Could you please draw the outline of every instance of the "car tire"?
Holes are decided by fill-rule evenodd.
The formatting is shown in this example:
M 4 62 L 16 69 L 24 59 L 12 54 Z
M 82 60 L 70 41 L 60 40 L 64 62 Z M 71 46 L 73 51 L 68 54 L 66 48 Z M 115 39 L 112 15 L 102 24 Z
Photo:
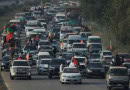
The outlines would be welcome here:
M 48 78 L 51 79 L 52 79 L 52 75 L 50 74 L 48 74 Z
M 27 79 L 30 80 L 32 79 L 31 76 L 28 76 Z
M 14 79 L 13 75 L 12 77 L 10 73 L 10 79 L 13 80 L 14 80 Z
M 1 71 L 3 71 L 3 68 L 1 66 Z
M 60 83 L 64 84 L 66 83 L 62 82 Z
M 38 70 L 38 75 L 42 75 L 41 74 Z
M 106 87 L 108 88 L 106 89 L 111 90 L 111 87 L 109 86 Z
M 125 86 L 124 88 L 125 90 L 129 90 L 129 86 Z
M 82 82 L 79 82 L 79 84 L 82 84 Z

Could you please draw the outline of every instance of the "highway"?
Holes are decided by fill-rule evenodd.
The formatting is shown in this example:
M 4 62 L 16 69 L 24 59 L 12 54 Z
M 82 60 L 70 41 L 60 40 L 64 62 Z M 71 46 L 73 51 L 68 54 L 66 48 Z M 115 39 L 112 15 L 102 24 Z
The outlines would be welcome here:
M 94 77 L 87 79 L 89 78 L 83 77 L 82 84 L 64 84 L 62 85 L 59 80 L 59 77 L 55 77 L 52 79 L 48 79 L 48 77 L 46 76 L 39 76 L 35 66 L 33 67 L 32 68 L 32 80 L 28 80 L 25 78 L 16 78 L 15 80 L 11 80 L 9 75 L 9 71 L 2 71 L 2 76 L 8 89 L 9 90 L 107 90 L 106 86 L 106 82 L 105 79 L 104 79 L 100 77 Z M 22 48 L 23 46 L 25 37 L 25 33 L 26 32 L 22 31 L 21 35 L 20 35 L 22 39 L 21 44 L 22 42 Z M 112 90 L 124 90 L 121 88 L 122 89 L 117 88 L 113 88 Z
M 39 76 L 37 70 L 35 66 L 33 66 L 32 69 L 32 80 L 28 80 L 25 78 L 15 78 L 15 80 L 12 80 L 10 79 L 9 70 L 3 71 L 1 73 L 4 81 L 8 89 L 9 90 L 107 90 L 106 84 L 106 80 L 100 77 L 97 77 L 87 78 L 84 76 L 83 75 L 82 84 L 61 84 L 59 78 L 60 77 L 53 77 L 53 79 L 47 79 L 49 78 L 45 75 L 46 76 Z M 25 31 L 23 30 L 20 36 L 21 36 L 21 40 L 22 46 L 23 47 L 25 39 Z M 121 88 L 114 88 L 111 90 L 124 90 Z M 1 52 L 0 55 L 1 57 Z M 1 2 L 0 4 L 1 6 Z

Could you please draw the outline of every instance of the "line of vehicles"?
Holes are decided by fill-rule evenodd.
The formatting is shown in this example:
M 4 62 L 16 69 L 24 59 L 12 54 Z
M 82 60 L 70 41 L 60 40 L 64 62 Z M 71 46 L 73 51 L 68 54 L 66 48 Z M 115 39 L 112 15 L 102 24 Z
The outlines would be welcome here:
M 111 50 L 104 50 L 102 45 L 102 41 L 100 36 L 96 36 L 92 34 L 87 25 L 82 25 L 83 20 L 80 13 L 81 11 L 79 7 L 79 2 L 70 1 L 68 2 L 62 0 L 56 3 L 45 3 L 43 8 L 40 6 L 32 6 L 28 11 L 19 13 L 16 14 L 14 19 L 10 20 L 10 24 L 15 23 L 17 28 L 15 35 L 15 40 L 19 41 L 19 46 L 10 50 L 8 46 L 4 43 L 5 31 L 3 31 L 2 46 L 2 51 L 1 72 L 5 69 L 10 69 L 10 77 L 12 81 L 17 77 L 27 77 L 27 79 L 31 79 L 33 75 L 31 72 L 32 67 L 36 69 L 39 75 L 47 75 L 50 80 L 55 76 L 59 76 L 61 84 L 68 83 L 77 83 L 81 84 L 84 76 L 88 78 L 100 76 L 98 77 L 106 78 L 107 83 L 107 87 L 109 90 L 113 87 L 125 87 L 125 90 L 129 88 L 130 62 L 129 64 L 130 56 L 128 53 L 120 53 L 118 54 L 121 59 L 123 58 L 123 66 L 111 66 L 112 60 L 114 59 Z M 78 68 L 75 66 L 73 66 L 74 62 L 73 57 L 77 60 L 78 64 Z M 11 61 L 10 55 L 14 52 L 13 62 L 9 62 Z M 29 49 L 29 60 L 26 60 L 26 56 L 28 53 Z M 64 68 L 60 68 L 62 64 Z M 26 36 L 20 37 L 25 34 Z M 19 57 L 22 60 L 18 60 Z

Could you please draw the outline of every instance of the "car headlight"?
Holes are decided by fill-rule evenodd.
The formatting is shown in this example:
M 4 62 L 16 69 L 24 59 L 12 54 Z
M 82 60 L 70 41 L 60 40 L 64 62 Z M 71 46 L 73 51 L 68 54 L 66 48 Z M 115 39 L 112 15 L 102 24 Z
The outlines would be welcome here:
M 13 72 L 17 72 L 17 68 L 13 68 Z
M 89 69 L 86 71 L 91 72 L 93 71 Z
M 3 63 L 1 63 L 1 65 L 6 65 Z

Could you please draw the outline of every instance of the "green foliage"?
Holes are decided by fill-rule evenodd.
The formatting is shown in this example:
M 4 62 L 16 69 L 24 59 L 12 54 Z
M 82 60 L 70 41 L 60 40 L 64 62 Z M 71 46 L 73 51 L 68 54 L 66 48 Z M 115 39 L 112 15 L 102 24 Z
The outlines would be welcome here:
M 82 15 L 86 18 L 86 21 L 90 20 L 91 21 L 96 22 L 100 24 L 102 27 L 102 25 L 108 28 L 107 30 L 111 30 L 109 31 L 115 35 L 113 36 L 117 38 L 116 39 L 120 44 L 120 46 L 129 46 L 130 42 L 130 8 L 128 4 L 130 3 L 130 0 L 80 0 L 81 2 L 81 7 L 83 11 Z

